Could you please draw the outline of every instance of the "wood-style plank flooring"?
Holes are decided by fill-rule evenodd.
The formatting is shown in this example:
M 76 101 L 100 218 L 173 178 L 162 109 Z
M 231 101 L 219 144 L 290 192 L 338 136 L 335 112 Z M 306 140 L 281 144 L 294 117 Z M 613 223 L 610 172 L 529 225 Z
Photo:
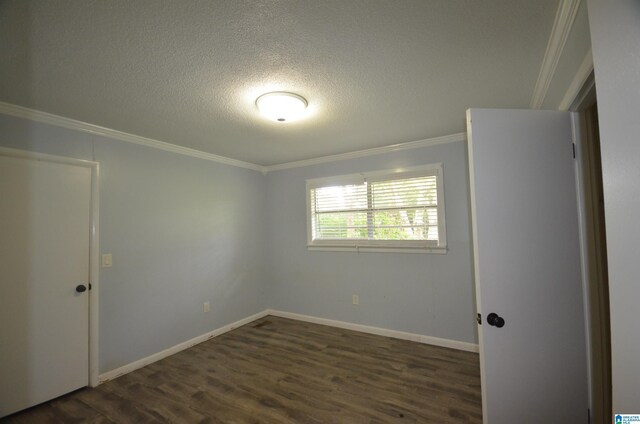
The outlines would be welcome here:
M 268 316 L 95 388 L 83 389 L 6 418 L 2 423 L 145 423 L 149 422 L 198 423 L 482 423 L 479 366 L 477 354 L 280 318 Z

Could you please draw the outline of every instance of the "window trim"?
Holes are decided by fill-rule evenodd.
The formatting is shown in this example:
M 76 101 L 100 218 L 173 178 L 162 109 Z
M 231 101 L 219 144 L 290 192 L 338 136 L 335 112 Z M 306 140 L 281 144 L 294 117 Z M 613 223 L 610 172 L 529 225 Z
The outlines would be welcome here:
M 443 254 L 447 252 L 446 224 L 445 219 L 445 204 L 443 174 L 443 164 L 441 162 L 431 164 L 409 167 L 318 178 L 306 180 L 307 247 L 311 251 L 338 251 L 371 252 L 432 253 Z M 312 227 L 311 194 L 312 189 L 335 185 L 361 184 L 367 181 L 373 182 L 399 178 L 411 178 L 421 176 L 435 176 L 438 201 L 437 209 L 438 217 L 438 241 L 428 240 L 367 240 L 313 239 Z

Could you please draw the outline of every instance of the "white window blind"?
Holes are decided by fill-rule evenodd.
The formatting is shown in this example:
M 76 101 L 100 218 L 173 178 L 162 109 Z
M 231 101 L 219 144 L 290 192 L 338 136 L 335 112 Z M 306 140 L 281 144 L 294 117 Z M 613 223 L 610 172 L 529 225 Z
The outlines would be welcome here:
M 444 230 L 444 211 L 442 191 L 442 165 L 436 164 L 400 172 L 384 171 L 307 181 L 308 194 L 309 246 L 412 248 L 441 248 L 445 247 Z

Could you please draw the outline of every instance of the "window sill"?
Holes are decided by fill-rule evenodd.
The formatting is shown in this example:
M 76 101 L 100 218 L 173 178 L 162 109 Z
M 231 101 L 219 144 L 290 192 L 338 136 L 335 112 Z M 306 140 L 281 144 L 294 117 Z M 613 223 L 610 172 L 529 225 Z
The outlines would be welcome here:
M 346 252 L 369 253 L 405 253 L 438 254 L 447 254 L 447 247 L 422 247 L 400 246 L 370 246 L 338 245 L 307 245 L 308 251 L 339 251 Z

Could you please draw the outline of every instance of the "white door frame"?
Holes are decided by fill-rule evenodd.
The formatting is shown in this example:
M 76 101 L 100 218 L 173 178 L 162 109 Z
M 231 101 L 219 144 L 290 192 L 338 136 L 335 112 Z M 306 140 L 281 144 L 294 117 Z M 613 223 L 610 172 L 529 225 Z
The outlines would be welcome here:
M 595 85 L 595 80 L 593 72 L 593 63 L 591 62 L 590 71 L 579 90 L 571 100 L 568 110 L 571 114 L 573 141 L 575 152 L 575 174 L 578 209 L 580 245 L 582 265 L 582 276 L 585 318 L 586 351 L 587 355 L 588 396 L 590 413 L 594 414 L 594 381 L 592 363 L 594 359 L 592 355 L 592 320 L 600 318 L 591 316 L 591 303 L 595 300 L 590 298 L 590 281 L 589 244 L 587 224 L 586 220 L 587 208 L 585 197 L 585 173 L 589 171 L 584 168 L 583 163 L 580 159 L 583 153 L 584 143 L 579 112 L 596 96 Z
M 582 153 L 581 133 L 578 113 L 571 111 L 571 117 L 572 133 L 575 152 L 574 169 L 576 185 L 577 204 L 578 216 L 582 282 L 585 326 L 585 342 L 587 372 L 588 394 L 588 404 L 590 415 L 593 410 L 593 379 L 592 372 L 591 341 L 589 285 L 589 270 L 586 220 L 585 216 L 584 171 L 581 161 L 578 159 Z
M 0 155 L 12 157 L 65 164 L 89 168 L 91 172 L 91 194 L 90 217 L 89 272 L 89 283 L 92 287 L 89 291 L 89 365 L 87 386 L 96 387 L 99 383 L 99 365 L 98 336 L 99 327 L 98 323 L 99 313 L 99 245 L 98 241 L 99 233 L 99 162 L 64 157 L 9 148 L 0 147 Z

